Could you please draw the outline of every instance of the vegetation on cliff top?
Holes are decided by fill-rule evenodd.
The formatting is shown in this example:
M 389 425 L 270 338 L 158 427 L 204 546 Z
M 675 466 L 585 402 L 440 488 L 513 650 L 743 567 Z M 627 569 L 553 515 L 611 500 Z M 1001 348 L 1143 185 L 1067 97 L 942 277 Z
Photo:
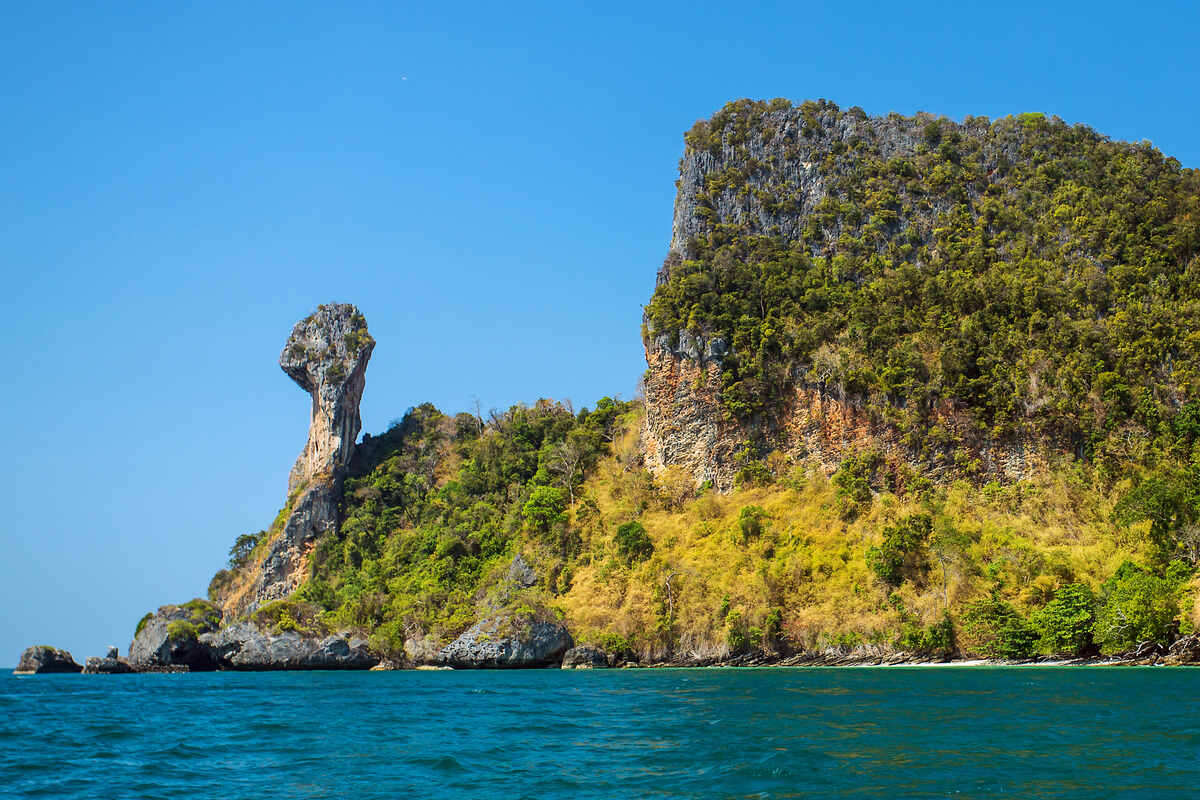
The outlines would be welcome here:
M 858 109 L 843 111 L 831 103 L 743 102 L 733 102 L 686 135 L 690 152 L 706 151 L 719 161 L 692 201 L 703 231 L 669 260 L 645 316 L 653 332 L 673 336 L 682 329 L 725 338 L 733 352 L 723 362 L 723 406 L 734 417 L 745 418 L 773 410 L 798 378 L 862 397 L 918 444 L 937 435 L 931 413 L 939 404 L 972 411 L 981 432 L 997 437 L 1030 432 L 1049 435 L 1088 453 L 1104 453 L 1132 427 L 1152 438 L 1173 435 L 1172 421 L 1200 386 L 1200 174 L 1148 145 L 1114 142 L 1086 127 L 1032 113 L 993 121 L 971 116 L 960 124 L 932 116 L 890 117 L 876 126 Z M 738 222 L 716 213 L 723 203 L 753 201 L 770 218 L 800 219 L 797 235 L 785 237 L 749 213 Z M 801 175 L 813 168 L 826 189 L 816 207 L 802 208 Z

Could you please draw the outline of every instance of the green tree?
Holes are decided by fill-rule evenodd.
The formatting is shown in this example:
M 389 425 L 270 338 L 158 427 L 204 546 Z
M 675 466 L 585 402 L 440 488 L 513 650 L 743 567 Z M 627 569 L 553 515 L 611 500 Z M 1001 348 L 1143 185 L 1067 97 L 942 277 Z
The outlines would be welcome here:
M 767 513 L 763 508 L 749 504 L 740 510 L 738 522 L 744 542 L 758 537 L 763 533 L 765 521 L 769 518 Z
M 1101 595 L 1102 601 L 1094 627 L 1094 637 L 1102 653 L 1109 654 L 1125 652 L 1145 643 L 1168 646 L 1176 633 L 1175 621 L 1179 611 L 1175 583 L 1137 564 L 1126 561 L 1102 587 Z
M 1114 520 L 1119 524 L 1127 526 L 1139 522 L 1150 521 L 1149 538 L 1165 562 L 1180 548 L 1181 532 L 1200 521 L 1200 475 L 1195 467 L 1181 470 L 1166 470 L 1146 476 L 1120 498 L 1113 509 Z
M 932 518 L 927 514 L 921 513 L 904 517 L 895 524 L 884 528 L 884 540 L 880 546 L 869 548 L 866 553 L 866 561 L 869 568 L 887 585 L 897 587 L 907 578 L 916 582 L 922 581 L 929 568 L 927 544 L 932 530 Z
M 236 570 L 242 568 L 247 562 L 256 546 L 267 536 L 267 531 L 261 530 L 257 532 L 239 535 L 230 550 L 228 563 L 229 569 Z
M 1030 615 L 1030 626 L 1039 634 L 1038 649 L 1046 654 L 1082 655 L 1093 647 L 1092 633 L 1096 617 L 1096 598 L 1087 584 L 1073 583 L 1059 587 L 1056 591 L 1054 597 L 1047 605 Z
M 568 521 L 565 512 L 569 496 L 565 490 L 549 486 L 535 486 L 531 492 L 528 500 L 522 508 L 522 514 L 526 524 L 529 528 L 544 535 L 549 533 L 554 525 Z
M 1017 611 L 994 592 L 987 597 L 969 603 L 962 616 L 963 642 L 971 652 L 991 658 L 1021 659 L 1033 655 L 1037 634 Z

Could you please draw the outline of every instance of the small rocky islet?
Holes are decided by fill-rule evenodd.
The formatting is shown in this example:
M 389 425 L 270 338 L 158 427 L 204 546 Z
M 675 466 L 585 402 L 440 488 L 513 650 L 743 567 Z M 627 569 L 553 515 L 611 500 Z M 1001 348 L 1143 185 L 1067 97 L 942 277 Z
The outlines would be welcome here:
M 603 397 L 592 411 L 546 400 L 502 412 L 447 415 L 424 403 L 380 436 L 358 438 L 366 368 L 376 343 L 353 304 L 324 304 L 294 326 L 278 361 L 312 400 L 308 438 L 289 475 L 285 506 L 269 529 L 241 536 L 203 598 L 159 608 L 140 621 L 126 656 L 111 651 L 80 666 L 69 653 L 45 645 L 27 649 L 16 671 L 27 674 L 216 670 L 887 664 L 945 662 L 1200 663 L 1200 279 L 1200 174 L 1146 144 L 1123 143 L 1040 114 L 956 122 L 928 115 L 873 117 L 829 102 L 733 101 L 685 134 L 669 249 L 643 317 L 644 397 L 632 403 Z

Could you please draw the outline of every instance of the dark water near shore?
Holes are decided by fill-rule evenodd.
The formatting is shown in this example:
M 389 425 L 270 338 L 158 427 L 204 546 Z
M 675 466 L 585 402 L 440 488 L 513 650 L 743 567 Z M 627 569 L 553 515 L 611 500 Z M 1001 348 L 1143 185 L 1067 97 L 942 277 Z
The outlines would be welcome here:
M 561 798 L 686 797 L 1195 797 L 1200 795 L 1200 669 L 1134 668 L 959 668 L 696 670 L 201 674 L 117 676 L 0 676 L 0 795 L 66 798 L 292 797 L 297 798 L 502 797 Z

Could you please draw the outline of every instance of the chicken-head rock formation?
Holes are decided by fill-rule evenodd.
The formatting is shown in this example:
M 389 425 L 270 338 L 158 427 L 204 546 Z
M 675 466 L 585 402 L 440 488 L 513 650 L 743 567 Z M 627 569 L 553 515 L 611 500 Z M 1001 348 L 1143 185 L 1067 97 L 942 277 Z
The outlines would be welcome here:
M 226 620 L 242 616 L 272 601 L 285 598 L 298 588 L 307 572 L 307 559 L 318 536 L 338 529 L 338 508 L 342 483 L 361 425 L 359 407 L 365 383 L 365 371 L 376 341 L 369 334 L 364 316 L 353 304 L 324 304 L 295 325 L 278 360 L 283 371 L 312 397 L 308 438 L 288 478 L 288 497 L 281 523 L 269 531 L 260 558 L 254 558 L 218 592 Z
M 279 363 L 284 372 L 312 397 L 310 424 L 307 441 L 290 474 L 288 488 L 289 496 L 315 480 L 326 480 L 348 464 L 361 426 L 359 407 L 365 383 L 365 371 L 375 344 L 368 332 L 365 319 L 355 306 L 348 304 L 322 305 L 313 313 L 296 324 L 280 356 Z

